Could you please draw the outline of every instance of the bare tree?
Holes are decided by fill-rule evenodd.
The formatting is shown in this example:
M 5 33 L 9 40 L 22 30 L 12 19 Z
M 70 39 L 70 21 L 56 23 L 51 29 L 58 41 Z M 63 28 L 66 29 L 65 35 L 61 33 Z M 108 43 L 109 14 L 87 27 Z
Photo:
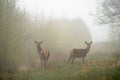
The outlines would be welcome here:
M 97 0 L 98 2 L 98 4 L 96 14 L 96 18 L 97 20 L 96 21 L 100 24 L 105 24 L 109 26 L 109 30 L 110 38 L 108 39 L 110 39 L 112 43 L 111 42 L 112 46 L 111 44 L 112 48 L 112 52 L 114 53 L 119 52 L 115 50 L 118 50 L 119 46 L 118 48 L 119 45 L 116 44 L 119 44 L 119 40 L 120 36 L 117 34 L 120 34 L 120 30 L 119 32 L 120 28 L 120 0 Z
M 110 23 L 115 24 L 117 23 L 117 25 L 120 21 L 120 1 L 118 0 L 98 0 L 97 14 L 96 12 L 96 14 L 98 18 L 98 22 L 104 24 L 112 24 Z

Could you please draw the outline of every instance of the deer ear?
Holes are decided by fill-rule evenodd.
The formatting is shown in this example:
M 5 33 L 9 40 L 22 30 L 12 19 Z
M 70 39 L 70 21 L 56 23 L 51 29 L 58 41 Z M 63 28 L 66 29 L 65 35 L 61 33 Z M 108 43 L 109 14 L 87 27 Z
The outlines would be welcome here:
M 34 43 L 38 44 L 37 40 L 36 42 L 35 40 Z
M 39 41 L 42 43 L 43 43 L 43 40 Z
M 94 42 L 92 41 L 89 43 L 92 44 Z
M 43 43 L 43 41 L 42 39 L 39 43 L 39 44 Z

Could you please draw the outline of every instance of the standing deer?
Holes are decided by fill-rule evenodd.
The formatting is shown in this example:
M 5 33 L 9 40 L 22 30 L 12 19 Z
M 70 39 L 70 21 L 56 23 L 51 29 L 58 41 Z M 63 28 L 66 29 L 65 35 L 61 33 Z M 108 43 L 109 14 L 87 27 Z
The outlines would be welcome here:
M 70 56 L 68 60 L 68 64 L 72 58 L 72 63 L 73 65 L 73 61 L 76 59 L 74 58 L 82 58 L 82 62 L 84 62 L 84 59 L 88 52 L 89 52 L 92 42 L 93 41 L 89 42 L 85 41 L 85 44 L 88 46 L 84 49 L 72 49 L 70 52 Z
M 49 57 L 49 53 L 48 49 L 42 49 L 41 46 L 42 42 L 43 44 L 43 40 L 39 42 L 35 41 L 33 42 L 35 42 L 37 47 L 37 51 L 38 51 L 41 63 L 41 68 L 42 66 L 43 64 L 45 68 Z

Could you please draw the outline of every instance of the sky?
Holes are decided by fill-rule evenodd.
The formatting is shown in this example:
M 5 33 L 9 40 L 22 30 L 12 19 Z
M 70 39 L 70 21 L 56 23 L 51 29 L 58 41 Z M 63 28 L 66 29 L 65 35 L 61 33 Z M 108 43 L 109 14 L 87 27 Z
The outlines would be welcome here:
M 19 4 L 20 4 L 20 6 L 25 8 L 27 12 L 33 15 L 38 15 L 39 17 L 39 13 L 40 15 L 42 11 L 46 17 L 51 17 L 51 16 L 56 18 L 60 18 L 64 17 L 69 19 L 82 18 L 84 20 L 88 27 L 92 36 L 92 40 L 96 42 L 102 41 L 106 41 L 107 39 L 108 34 L 107 33 L 107 29 L 106 27 L 102 27 L 98 25 L 95 24 L 93 20 L 93 18 L 90 14 L 95 12 L 95 8 L 97 4 L 96 5 L 96 0 L 21 0 Z

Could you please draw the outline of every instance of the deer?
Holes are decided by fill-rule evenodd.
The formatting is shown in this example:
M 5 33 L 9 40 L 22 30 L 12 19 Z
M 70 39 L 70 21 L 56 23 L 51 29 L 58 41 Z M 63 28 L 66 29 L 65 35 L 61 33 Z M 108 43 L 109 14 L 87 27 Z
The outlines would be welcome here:
M 43 40 L 39 41 L 38 43 L 38 41 L 34 41 L 35 45 L 36 43 L 37 50 L 39 54 L 39 56 L 41 63 L 41 67 L 44 65 L 45 68 L 48 61 L 49 55 L 50 57 L 49 50 L 47 49 L 42 49 L 41 46 L 42 42 L 43 44 Z
M 77 58 L 82 58 L 82 62 L 84 63 L 85 56 L 86 56 L 89 51 L 91 47 L 91 45 L 93 42 L 94 41 L 89 42 L 85 41 L 85 44 L 88 46 L 84 49 L 75 49 L 75 48 L 70 50 L 70 56 L 68 60 L 68 64 L 71 60 L 72 58 L 72 62 L 70 63 L 74 64 L 73 63 L 76 57 Z

